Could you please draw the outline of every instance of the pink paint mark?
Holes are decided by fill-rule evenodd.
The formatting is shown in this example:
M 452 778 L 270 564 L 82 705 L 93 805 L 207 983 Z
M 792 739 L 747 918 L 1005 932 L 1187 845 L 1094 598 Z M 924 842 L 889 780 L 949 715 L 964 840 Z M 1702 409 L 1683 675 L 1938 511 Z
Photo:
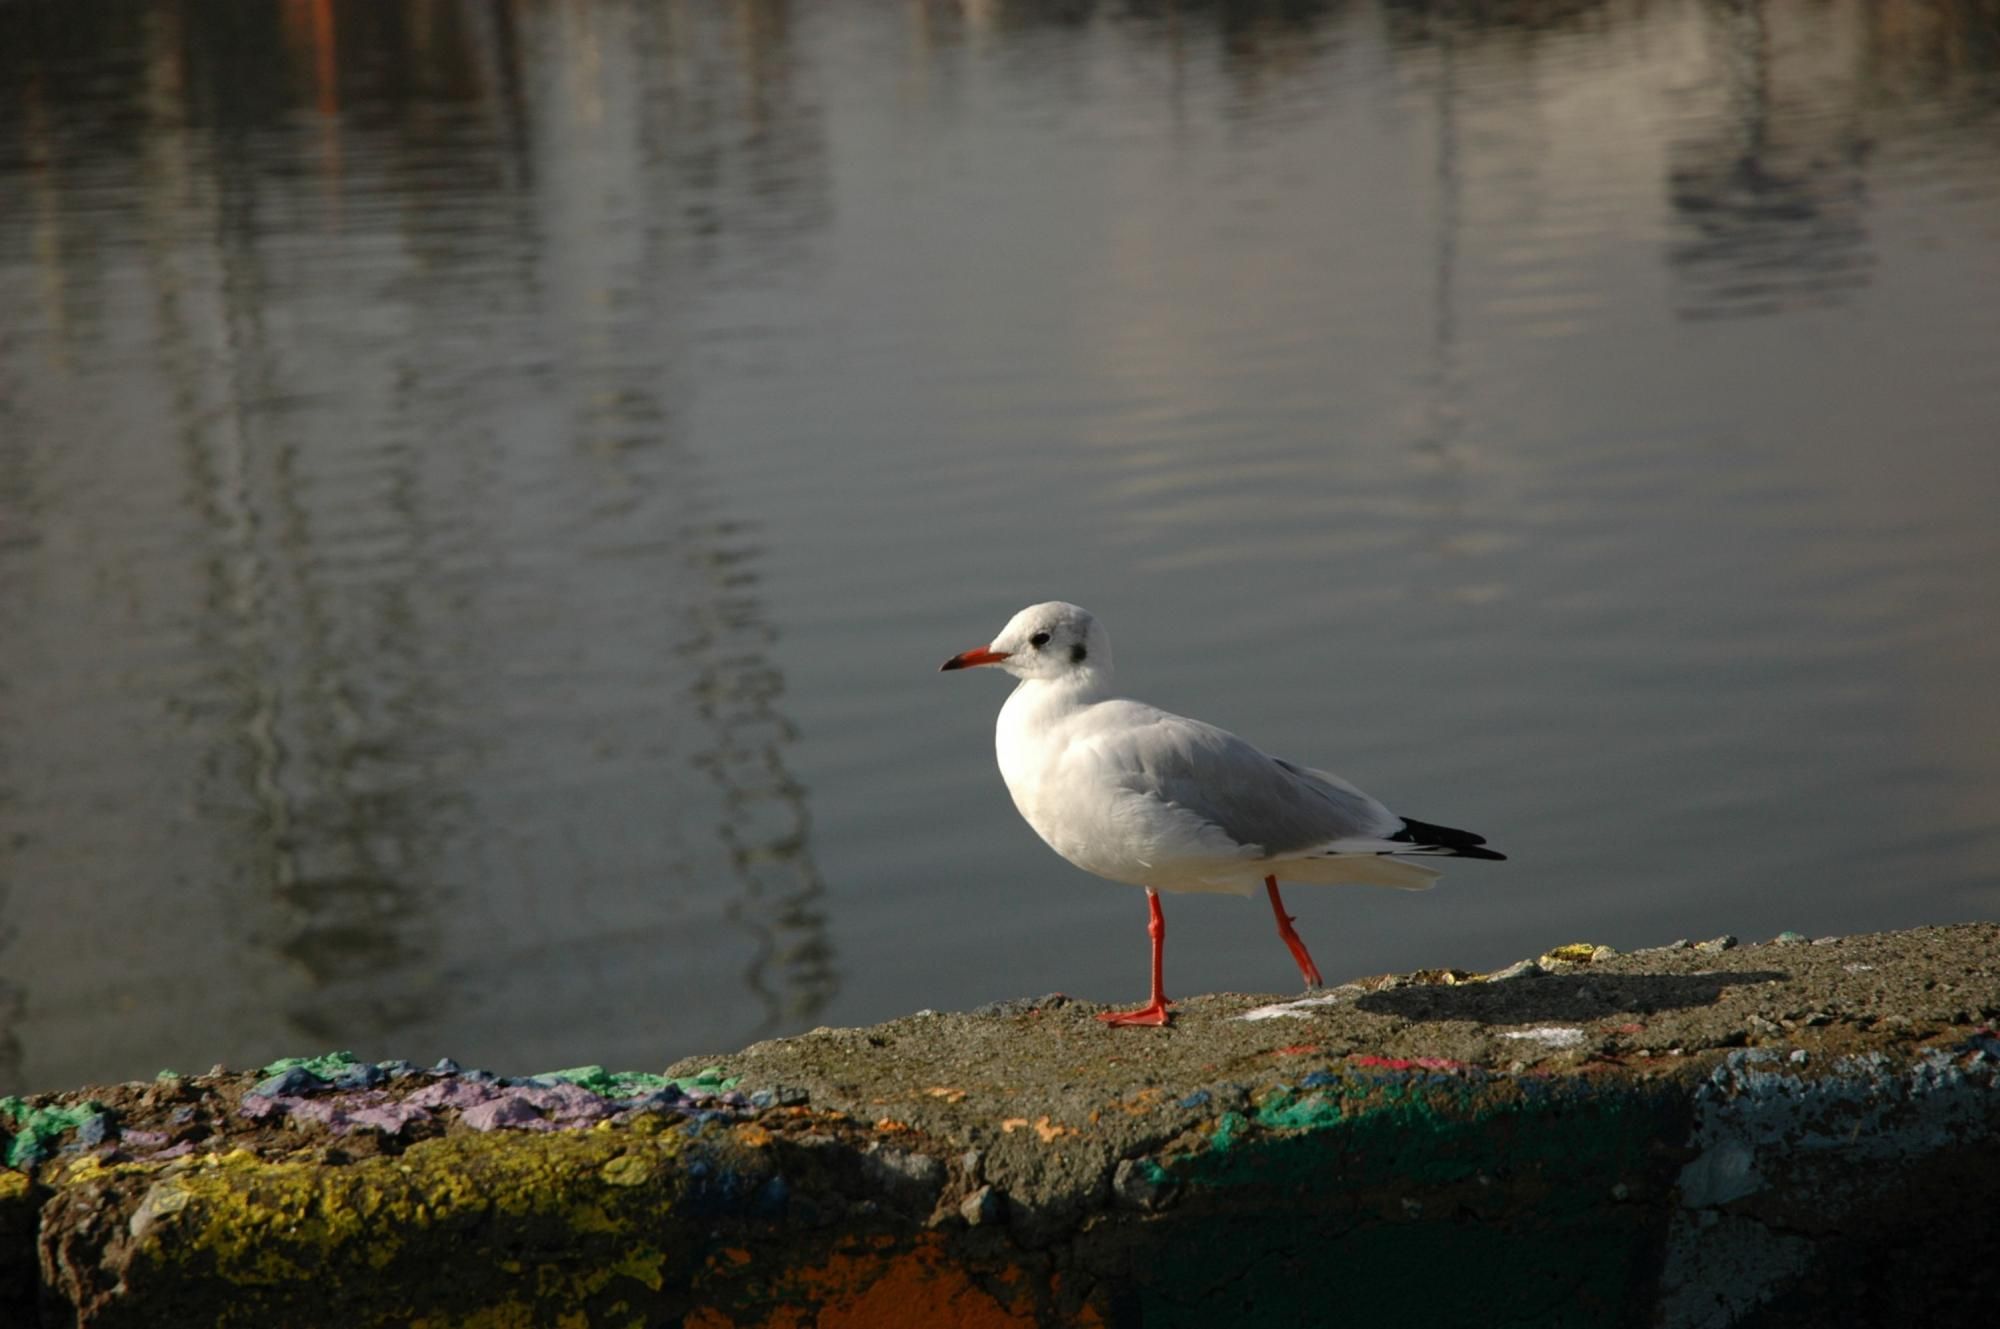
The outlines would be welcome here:
M 1646 1028 L 1643 1023 L 1632 1022 L 1614 1026 L 1609 1032 L 1629 1035 L 1641 1033 Z
M 502 1126 L 510 1126 L 531 1128 L 550 1125 L 530 1104 L 520 1098 L 509 1097 L 495 1099 L 463 1111 L 460 1120 L 469 1128 L 480 1131 L 489 1131 Z
M 1275 1050 L 1271 1055 L 1278 1057 L 1306 1055 L 1317 1053 L 1323 1050 L 1322 1045 L 1312 1044 L 1299 1044 L 1283 1047 Z
M 1357 1067 L 1403 1071 L 1418 1069 L 1452 1071 L 1471 1069 L 1473 1064 L 1452 1059 L 1436 1057 L 1400 1058 L 1388 1058 L 1367 1054 L 1358 1054 L 1348 1057 L 1349 1063 Z

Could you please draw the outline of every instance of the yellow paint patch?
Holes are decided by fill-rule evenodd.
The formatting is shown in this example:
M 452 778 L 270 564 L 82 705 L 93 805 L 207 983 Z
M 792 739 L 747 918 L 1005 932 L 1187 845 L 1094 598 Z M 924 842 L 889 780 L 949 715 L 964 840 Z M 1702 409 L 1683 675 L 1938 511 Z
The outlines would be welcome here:
M 1615 957 L 1618 953 L 1614 947 L 1590 943 L 1570 943 L 1553 948 L 1539 958 L 1538 963 L 1546 967 L 1556 964 L 1586 964 Z
M 203 1263 L 222 1278 L 246 1287 L 323 1286 L 329 1278 L 363 1278 L 396 1262 L 414 1241 L 433 1241 L 435 1229 L 466 1225 L 477 1232 L 494 1219 L 545 1219 L 576 1233 L 631 1238 L 604 1264 L 544 1263 L 521 1269 L 531 1300 L 500 1302 L 434 1323 L 477 1324 L 499 1329 L 548 1322 L 551 1309 L 572 1306 L 624 1278 L 658 1291 L 668 1257 L 648 1240 L 678 1191 L 669 1161 L 682 1147 L 676 1135 L 644 1140 L 580 1133 L 527 1139 L 517 1136 L 451 1136 L 419 1143 L 398 1158 L 372 1158 L 339 1168 L 294 1161 L 262 1161 L 245 1149 L 211 1157 L 163 1177 L 144 1198 L 132 1222 L 138 1263 Z

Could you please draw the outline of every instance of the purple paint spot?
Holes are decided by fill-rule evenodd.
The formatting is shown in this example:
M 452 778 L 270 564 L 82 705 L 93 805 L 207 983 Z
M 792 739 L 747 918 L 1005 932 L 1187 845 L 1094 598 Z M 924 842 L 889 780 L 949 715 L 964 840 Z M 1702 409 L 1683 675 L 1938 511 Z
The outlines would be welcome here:
M 592 1092 L 570 1084 L 562 1084 L 554 1087 L 534 1087 L 512 1091 L 511 1095 L 531 1105 L 557 1123 L 568 1125 L 588 1125 L 611 1115 L 612 1108 L 603 1098 Z
M 252 1094 L 246 1094 L 242 1100 L 238 1114 L 251 1120 L 260 1121 L 274 1115 L 283 1115 L 286 1110 L 286 1101 L 274 1097 Z
M 1349 1062 L 1358 1067 L 1403 1071 L 1415 1069 L 1452 1071 L 1468 1069 L 1470 1064 L 1452 1059 L 1437 1057 L 1391 1058 L 1368 1054 L 1350 1055 Z
M 487 1131 L 503 1126 L 529 1126 L 533 1124 L 548 1125 L 529 1104 L 516 1097 L 505 1097 L 470 1108 L 461 1113 L 461 1121 L 472 1130 Z
M 345 1105 L 331 1100 L 319 1099 L 291 1098 L 280 1100 L 293 1121 L 308 1122 L 334 1128 L 344 1126 L 348 1115 Z
M 437 1081 L 414 1092 L 403 1101 L 407 1104 L 425 1109 L 450 1108 L 461 1111 L 489 1102 L 501 1092 L 495 1086 L 456 1078 Z
M 369 1107 L 357 1110 L 350 1115 L 349 1123 L 353 1128 L 375 1129 L 390 1135 L 398 1135 L 411 1123 L 429 1119 L 429 1112 L 397 1104 Z

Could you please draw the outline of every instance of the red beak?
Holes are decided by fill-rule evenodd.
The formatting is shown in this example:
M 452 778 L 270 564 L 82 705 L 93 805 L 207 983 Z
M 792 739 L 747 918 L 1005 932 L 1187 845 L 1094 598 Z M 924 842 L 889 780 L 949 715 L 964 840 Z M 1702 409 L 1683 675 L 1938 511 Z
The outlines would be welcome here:
M 1008 653 L 994 651 L 989 648 L 976 648 L 964 652 L 949 659 L 940 667 L 942 672 L 995 664 L 1008 658 Z

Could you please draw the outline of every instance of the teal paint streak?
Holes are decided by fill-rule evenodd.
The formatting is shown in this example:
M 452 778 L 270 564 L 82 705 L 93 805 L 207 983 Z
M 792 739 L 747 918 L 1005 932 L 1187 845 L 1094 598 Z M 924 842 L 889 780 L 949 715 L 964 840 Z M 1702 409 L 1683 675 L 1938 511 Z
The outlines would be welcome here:
M 1257 1107 L 1256 1118 L 1259 1125 L 1273 1129 L 1314 1129 L 1337 1124 L 1346 1114 L 1338 1098 L 1323 1092 L 1316 1092 L 1300 1097 L 1287 1088 L 1281 1088 L 1264 1099 Z
M 1249 1122 L 1243 1114 L 1232 1111 L 1224 1114 L 1218 1119 L 1210 1138 L 1210 1148 L 1218 1153 L 1230 1150 L 1248 1130 Z
M 1167 1161 L 1175 1178 L 1199 1186 L 1259 1185 L 1271 1181 L 1266 1160 L 1276 1154 L 1315 1153 L 1339 1163 L 1345 1183 L 1441 1184 L 1469 1177 L 1485 1166 L 1561 1167 L 1642 1150 L 1659 1129 L 1666 1105 L 1680 1100 L 1624 1092 L 1599 1095 L 1584 1087 L 1558 1095 L 1514 1096 L 1503 1087 L 1346 1081 L 1339 1088 L 1296 1099 L 1284 1089 L 1265 1097 L 1253 1120 L 1235 1112 L 1219 1120 L 1206 1152 Z M 1506 1156 L 1494 1157 L 1494 1144 L 1505 1139 Z
M 1247 1114 L 1223 1114 L 1204 1149 L 1165 1160 L 1165 1174 L 1180 1185 L 1181 1202 L 1158 1220 L 1174 1229 L 1159 1240 L 1181 1254 L 1134 1271 L 1143 1322 L 1149 1326 L 1263 1322 L 1318 1323 L 1375 1316 L 1450 1324 L 1591 1325 L 1639 1322 L 1666 1235 L 1665 1209 L 1657 1203 L 1614 1204 L 1608 1196 L 1620 1184 L 1657 1195 L 1669 1188 L 1680 1157 L 1656 1145 L 1686 1136 L 1685 1096 L 1624 1086 L 1600 1092 L 1583 1083 L 1556 1092 L 1507 1080 L 1419 1075 L 1321 1078 L 1309 1092 L 1277 1085 Z

